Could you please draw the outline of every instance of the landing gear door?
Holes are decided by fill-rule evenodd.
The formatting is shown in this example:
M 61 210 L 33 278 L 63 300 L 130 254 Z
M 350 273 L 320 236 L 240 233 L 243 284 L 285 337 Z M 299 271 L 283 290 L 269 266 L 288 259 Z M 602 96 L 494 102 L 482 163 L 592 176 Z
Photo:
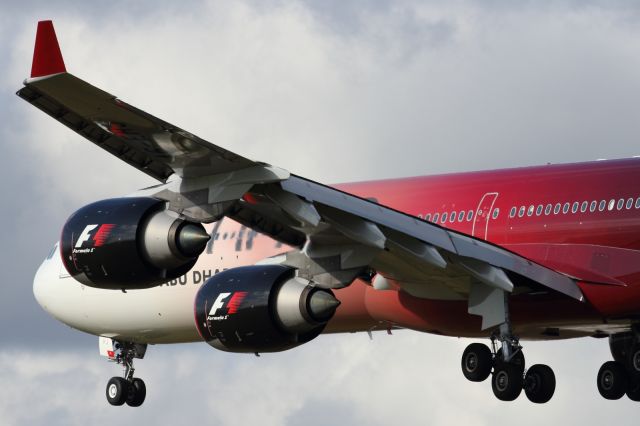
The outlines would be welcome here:
M 486 240 L 488 235 L 488 228 L 495 202 L 498 196 L 498 192 L 491 192 L 483 195 L 475 212 L 472 230 L 472 235 Z
M 100 336 L 99 339 L 99 349 L 100 355 L 107 357 L 110 360 L 115 360 L 115 351 L 114 342 L 111 338 Z

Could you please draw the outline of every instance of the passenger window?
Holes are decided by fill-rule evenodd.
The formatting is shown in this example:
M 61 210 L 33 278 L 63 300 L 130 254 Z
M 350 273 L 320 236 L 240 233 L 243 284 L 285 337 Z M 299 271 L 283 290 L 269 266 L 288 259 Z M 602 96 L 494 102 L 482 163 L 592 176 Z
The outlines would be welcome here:
M 517 209 L 514 205 L 511 209 L 509 214 L 509 218 L 511 218 L 515 217 Z M 640 198 L 639 199 L 640 201 Z
M 626 209 L 631 209 L 631 208 L 633 205 L 633 199 L 631 198 L 629 198 L 626 203 Z
M 559 203 L 557 203 L 554 208 L 554 214 L 558 214 L 559 213 L 561 208 L 561 204 Z
M 595 212 L 597 206 L 597 202 L 595 200 L 593 201 L 592 201 L 589 208 L 590 212 Z
M 464 220 L 465 216 L 465 212 L 463 211 L 461 211 L 458 216 L 458 221 L 461 222 Z
M 450 221 L 451 223 L 455 222 L 456 218 L 456 213 L 457 215 L 456 211 L 453 211 L 450 216 Z
M 611 199 L 608 204 L 607 210 L 612 211 L 614 209 L 615 205 L 615 199 Z
M 577 212 L 579 207 L 579 203 L 578 202 L 574 202 L 572 206 L 572 213 L 576 213 Z
M 474 214 L 473 210 L 469 210 L 468 214 L 467 215 L 467 221 L 471 221 L 474 215 Z
M 598 210 L 600 211 L 604 211 L 606 206 L 606 202 L 605 200 L 601 200 L 599 204 Z
M 448 214 L 447 212 L 444 212 L 441 217 L 441 223 L 446 223 Z
M 521 206 L 518 213 L 518 217 L 523 217 L 525 212 L 525 207 L 523 206 Z
M 499 214 L 499 208 L 495 208 L 492 213 L 492 217 L 493 219 L 497 219 L 497 218 Z
M 538 205 L 538 207 L 536 209 L 536 216 L 540 216 L 542 213 L 543 207 L 542 205 Z
M 624 204 L 624 199 L 619 199 L 617 205 L 617 210 L 621 210 L 623 208 Z
M 638 197 L 635 202 L 635 207 L 636 209 L 640 208 L 640 197 Z
M 563 209 L 563 214 L 569 213 L 568 212 L 570 208 L 570 202 L 569 204 L 568 202 L 564 204 Z
M 430 221 L 431 219 L 431 215 L 430 213 L 426 215 L 425 218 L 426 221 Z
M 532 205 L 530 205 L 527 211 L 527 215 L 529 216 L 533 216 L 532 215 L 534 211 L 534 206 Z
M 433 217 L 433 223 L 438 223 L 439 215 L 439 213 L 435 213 Z
M 545 208 L 545 215 L 549 215 L 550 214 L 552 209 L 552 205 L 551 204 L 547 204 Z

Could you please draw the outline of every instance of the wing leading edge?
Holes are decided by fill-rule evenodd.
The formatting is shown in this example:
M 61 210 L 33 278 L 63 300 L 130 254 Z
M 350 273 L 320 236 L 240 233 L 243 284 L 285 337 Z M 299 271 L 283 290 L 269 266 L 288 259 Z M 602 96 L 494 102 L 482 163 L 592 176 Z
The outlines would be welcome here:
M 158 186 L 146 190 L 147 194 L 168 201 L 169 208 L 192 220 L 209 223 L 227 215 L 251 228 L 297 248 L 274 260 L 297 268 L 300 275 L 313 281 L 318 285 L 335 288 L 348 285 L 355 279 L 368 274 L 375 275 L 372 285 L 378 289 L 400 288 L 418 297 L 469 300 L 469 312 L 483 316 L 483 329 L 498 324 L 492 317 L 498 294 L 511 293 L 532 283 L 561 293 L 580 301 L 584 299 L 575 279 L 535 263 L 496 245 L 436 225 L 376 203 L 290 174 L 285 170 L 250 160 L 206 141 L 134 107 L 68 73 L 65 67 L 51 22 L 46 20 L 38 25 L 31 77 L 16 94 L 105 150 L 161 182 Z

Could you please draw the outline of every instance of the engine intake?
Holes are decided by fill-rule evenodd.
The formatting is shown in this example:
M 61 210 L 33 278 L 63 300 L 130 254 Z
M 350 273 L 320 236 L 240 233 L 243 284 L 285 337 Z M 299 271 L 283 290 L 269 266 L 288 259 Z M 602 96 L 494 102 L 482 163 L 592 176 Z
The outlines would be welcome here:
M 88 286 L 110 289 L 138 289 L 152 287 L 182 275 L 191 269 L 210 238 L 201 224 L 189 222 L 179 218 L 177 214 L 166 210 L 164 202 L 152 198 L 139 197 L 102 200 L 88 205 L 75 212 L 67 221 L 63 228 L 60 247 L 63 263 L 71 276 Z
M 295 270 L 281 265 L 258 265 L 230 269 L 217 274 L 205 282 L 196 295 L 195 306 L 196 325 L 202 338 L 213 347 L 225 351 L 251 353 L 284 351 L 310 341 L 321 333 L 340 303 L 330 291 L 313 286 L 307 281 L 295 276 Z

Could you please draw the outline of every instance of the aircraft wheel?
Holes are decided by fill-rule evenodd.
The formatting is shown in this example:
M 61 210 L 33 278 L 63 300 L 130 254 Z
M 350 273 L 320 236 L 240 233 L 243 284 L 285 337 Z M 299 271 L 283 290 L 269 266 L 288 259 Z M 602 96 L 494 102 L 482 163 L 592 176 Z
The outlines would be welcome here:
M 640 401 L 640 380 L 636 380 L 630 383 L 629 382 L 628 388 L 626 392 L 627 397 L 631 400 L 636 402 Z
M 640 379 L 640 344 L 634 344 L 628 354 L 628 359 L 627 363 L 629 372 L 632 378 L 636 379 Z
M 519 366 L 508 363 L 499 363 L 494 370 L 492 380 L 492 387 L 494 394 L 499 400 L 506 401 L 513 401 L 519 396 L 523 388 L 523 376 Z
M 538 403 L 546 403 L 551 399 L 555 391 L 556 383 L 554 371 L 549 366 L 540 364 L 536 364 L 529 368 L 524 379 L 524 388 L 526 396 L 531 402 Z
M 146 395 L 146 388 L 145 384 L 143 380 L 138 378 L 134 378 L 131 383 L 127 394 L 126 401 L 127 405 L 132 407 L 136 407 L 140 406 L 144 402 Z
M 613 400 L 620 399 L 625 393 L 627 389 L 628 378 L 624 367 L 621 363 L 614 361 L 608 361 L 601 366 L 597 376 L 597 384 L 600 395 L 606 399 Z
M 129 388 L 129 384 L 124 378 L 120 377 L 113 377 L 107 382 L 106 392 L 106 396 L 108 401 L 111 405 L 118 406 L 123 405 L 127 399 Z
M 481 382 L 488 378 L 491 373 L 492 363 L 492 356 L 491 351 L 488 346 L 478 343 L 469 344 L 463 353 L 461 361 L 462 372 L 467 379 L 474 382 Z

